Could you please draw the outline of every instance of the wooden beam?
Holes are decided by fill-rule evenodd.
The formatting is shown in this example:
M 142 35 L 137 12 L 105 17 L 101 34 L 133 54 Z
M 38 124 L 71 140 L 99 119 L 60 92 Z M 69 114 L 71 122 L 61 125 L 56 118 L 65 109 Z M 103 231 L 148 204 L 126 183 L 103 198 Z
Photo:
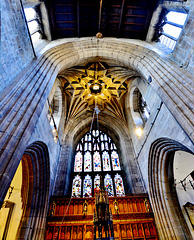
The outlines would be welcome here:
M 77 34 L 79 38 L 80 36 L 80 5 L 79 0 L 77 0 Z
M 120 17 L 118 29 L 118 38 L 120 34 L 121 25 L 123 17 L 123 12 L 125 1 L 126 0 L 123 0 L 121 8 L 121 12 Z

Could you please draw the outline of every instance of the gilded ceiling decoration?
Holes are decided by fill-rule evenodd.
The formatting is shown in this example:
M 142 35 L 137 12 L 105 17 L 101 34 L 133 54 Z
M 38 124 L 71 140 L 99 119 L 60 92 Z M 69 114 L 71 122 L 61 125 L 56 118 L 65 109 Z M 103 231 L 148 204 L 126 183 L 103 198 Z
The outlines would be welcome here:
M 77 66 L 67 69 L 61 73 L 58 77 L 61 81 L 64 93 L 68 95 L 70 99 L 70 105 L 69 110 L 68 117 L 72 117 L 77 115 L 77 114 L 87 110 L 93 111 L 94 108 L 97 104 L 101 112 L 102 111 L 108 111 L 111 115 L 115 116 L 122 118 L 124 117 L 124 108 L 122 99 L 127 91 L 129 79 L 137 75 L 137 72 L 129 68 L 118 66 L 109 66 L 103 62 L 98 61 L 96 62 L 91 62 L 84 66 Z

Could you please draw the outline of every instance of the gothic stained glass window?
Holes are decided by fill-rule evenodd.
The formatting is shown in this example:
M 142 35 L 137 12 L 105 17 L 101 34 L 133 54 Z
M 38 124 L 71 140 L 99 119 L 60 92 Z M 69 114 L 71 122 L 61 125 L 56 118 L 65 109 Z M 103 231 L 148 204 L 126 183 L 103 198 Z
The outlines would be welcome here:
M 94 179 L 94 192 L 96 192 L 100 190 L 100 176 L 97 174 Z
M 92 171 L 92 167 L 91 154 L 90 152 L 86 152 L 84 156 L 84 171 L 87 172 L 88 172 Z
M 107 192 L 109 197 L 112 196 L 114 196 L 113 185 L 112 179 L 110 175 L 108 173 L 105 177 L 104 182 L 105 189 Z
M 83 197 L 92 197 L 92 180 L 90 176 L 88 175 L 86 175 L 84 180 L 83 187 Z
M 94 167 L 94 171 L 101 171 L 101 163 L 100 156 L 99 152 L 96 151 L 93 156 Z
M 104 182 L 104 186 L 107 192 L 109 197 L 114 196 L 124 196 L 124 184 L 122 178 L 121 167 L 116 145 L 109 136 L 100 130 L 93 130 L 89 133 L 86 133 L 79 141 L 76 148 L 74 164 L 74 177 L 72 185 L 72 197 L 90 197 L 94 196 L 95 192 L 99 191 L 100 181 L 100 175 L 102 175 Z M 80 175 L 76 174 L 80 171 Z
M 111 171 L 110 160 L 109 155 L 107 151 L 105 151 L 105 153 L 104 151 L 102 155 L 103 165 L 103 171 Z
M 120 197 L 118 196 L 125 196 L 125 194 L 123 182 L 122 177 L 117 173 L 114 178 L 115 185 L 116 195 L 116 196 Z
M 76 175 L 73 181 L 72 193 L 72 197 L 81 197 L 81 177 L 77 175 L 77 177 Z
M 81 172 L 82 170 L 82 154 L 80 151 L 76 153 L 75 158 L 74 172 Z
M 122 170 L 120 168 L 120 164 L 118 154 L 117 155 L 116 151 L 113 151 L 111 155 L 112 163 L 113 170 Z

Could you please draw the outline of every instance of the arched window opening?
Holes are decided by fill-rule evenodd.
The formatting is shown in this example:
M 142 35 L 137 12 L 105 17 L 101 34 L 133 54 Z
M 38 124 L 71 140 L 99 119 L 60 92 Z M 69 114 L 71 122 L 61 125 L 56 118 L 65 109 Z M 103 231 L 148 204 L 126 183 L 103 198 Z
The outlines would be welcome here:
M 34 47 L 36 47 L 40 40 L 45 38 L 45 34 L 44 33 L 42 19 L 41 15 L 40 4 L 37 4 L 39 5 L 28 7 L 30 6 L 24 6 L 24 13 L 26 18 L 27 24 L 29 31 L 30 36 Z
M 52 131 L 54 138 L 55 142 L 57 142 L 58 136 L 58 130 L 61 118 L 62 110 L 62 94 L 61 90 L 59 86 L 56 87 L 56 88 L 53 96 L 51 102 L 48 101 L 49 107 L 48 111 L 48 115 L 47 116 L 50 123 L 51 129 L 52 127 Z
M 137 87 L 135 87 L 132 92 L 132 101 L 131 106 L 132 116 L 135 123 L 137 127 L 144 127 L 150 115 L 150 109 L 147 104 L 141 93 Z
M 77 177 L 76 175 L 73 181 L 72 194 L 73 197 L 81 197 L 81 177 L 77 175 Z
M 101 131 L 93 129 L 91 133 L 87 133 L 82 137 L 77 145 L 75 154 L 74 165 L 74 176 L 72 188 L 72 197 L 91 197 L 100 190 L 100 175 L 102 175 L 104 182 L 104 186 L 109 196 L 125 196 L 124 186 L 122 178 L 121 167 L 119 157 L 116 146 L 112 140 L 108 135 Z
M 178 39 L 181 33 L 187 17 L 187 13 L 180 12 L 174 11 L 168 11 L 167 9 L 163 9 L 159 22 L 157 25 L 156 30 L 155 37 L 154 37 L 156 41 L 160 41 L 162 45 L 165 45 L 171 52 L 174 49 Z
M 194 202 L 193 203 L 194 195 L 194 156 L 190 153 L 183 151 L 176 151 L 174 157 L 173 169 L 174 181 L 174 186 L 176 187 L 176 191 L 179 203 L 184 216 L 189 228 L 191 232 L 193 232 L 194 226 L 193 216 Z

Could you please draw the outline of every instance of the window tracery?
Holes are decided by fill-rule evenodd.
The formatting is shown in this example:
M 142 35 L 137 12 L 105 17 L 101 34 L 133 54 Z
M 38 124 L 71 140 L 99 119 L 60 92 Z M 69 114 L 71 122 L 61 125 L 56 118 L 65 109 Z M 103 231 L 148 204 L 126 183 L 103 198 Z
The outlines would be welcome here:
M 124 196 L 125 194 L 123 181 L 121 175 L 121 169 L 120 162 L 116 146 L 112 140 L 108 135 L 101 131 L 93 129 L 91 133 L 87 133 L 82 137 L 77 145 L 76 150 L 74 162 L 74 176 L 72 190 L 72 197 L 91 197 L 100 190 L 100 175 L 102 175 L 104 182 L 104 186 L 109 196 Z
M 164 8 L 162 11 L 159 21 L 156 27 L 156 30 L 153 40 L 160 41 L 162 45 L 164 45 L 171 51 L 173 51 L 184 26 L 187 18 L 187 13 L 179 11 L 170 11 Z

